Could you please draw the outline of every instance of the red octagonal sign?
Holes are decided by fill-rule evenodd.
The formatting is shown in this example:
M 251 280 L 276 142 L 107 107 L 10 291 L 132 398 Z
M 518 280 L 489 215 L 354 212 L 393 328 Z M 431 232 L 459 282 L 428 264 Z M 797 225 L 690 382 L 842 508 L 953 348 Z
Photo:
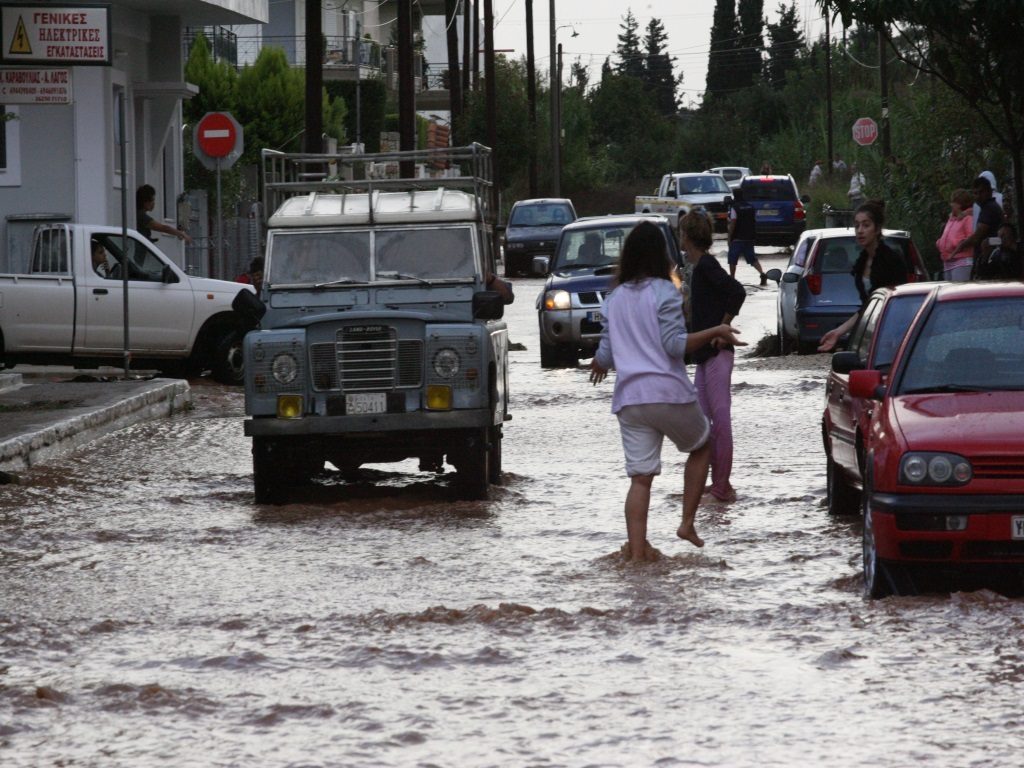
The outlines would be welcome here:
M 221 112 L 210 112 L 203 116 L 196 127 L 196 142 L 201 151 L 213 158 L 225 158 L 234 150 L 238 137 L 238 129 L 236 121 L 230 114 Z
M 876 122 L 870 117 L 861 117 L 853 124 L 852 133 L 853 139 L 858 145 L 865 146 L 874 143 L 878 136 L 878 127 Z

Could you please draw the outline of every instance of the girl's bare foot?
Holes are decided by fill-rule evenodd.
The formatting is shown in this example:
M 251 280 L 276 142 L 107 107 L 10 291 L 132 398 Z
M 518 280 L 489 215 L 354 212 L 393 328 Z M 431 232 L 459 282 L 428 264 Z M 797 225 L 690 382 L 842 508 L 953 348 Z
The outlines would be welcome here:
M 628 561 L 643 562 L 657 562 L 661 557 L 661 552 L 652 546 L 649 541 L 645 541 L 644 548 L 644 552 L 642 557 L 634 559 L 631 555 L 628 541 L 621 546 L 620 551 L 624 559 Z
M 688 541 L 699 548 L 704 546 L 704 540 L 698 536 L 694 527 L 691 523 L 690 525 L 682 524 L 677 530 L 677 536 L 681 539 Z

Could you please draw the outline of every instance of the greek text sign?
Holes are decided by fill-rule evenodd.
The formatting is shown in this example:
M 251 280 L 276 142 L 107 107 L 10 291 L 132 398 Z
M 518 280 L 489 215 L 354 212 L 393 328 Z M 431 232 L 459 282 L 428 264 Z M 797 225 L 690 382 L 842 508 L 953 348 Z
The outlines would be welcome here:
M 18 104 L 70 104 L 72 100 L 72 82 L 71 69 L 53 69 L 0 68 L 0 103 L 9 105 Z
M 110 65 L 112 61 L 112 43 L 110 27 L 110 5 L 51 6 L 4 4 L 0 12 L 0 63 L 9 64 L 35 63 L 89 65 Z

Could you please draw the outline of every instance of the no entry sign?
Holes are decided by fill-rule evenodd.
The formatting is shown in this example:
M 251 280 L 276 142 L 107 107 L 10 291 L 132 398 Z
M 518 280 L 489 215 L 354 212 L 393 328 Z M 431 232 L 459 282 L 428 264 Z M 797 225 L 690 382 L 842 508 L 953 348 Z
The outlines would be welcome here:
M 858 145 L 865 146 L 869 145 L 875 142 L 878 136 L 878 127 L 876 122 L 870 117 L 862 117 L 855 121 L 853 125 L 852 132 L 853 139 Z
M 243 145 L 243 129 L 230 113 L 222 112 L 209 112 L 200 119 L 193 133 L 193 150 L 205 167 L 213 169 L 218 166 L 222 168 L 230 168 L 242 153 Z

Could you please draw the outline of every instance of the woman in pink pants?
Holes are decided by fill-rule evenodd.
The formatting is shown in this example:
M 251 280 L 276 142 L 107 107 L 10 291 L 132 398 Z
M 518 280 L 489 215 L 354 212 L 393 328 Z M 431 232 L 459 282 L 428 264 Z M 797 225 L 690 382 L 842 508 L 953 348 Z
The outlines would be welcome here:
M 717 338 L 690 353 L 690 360 L 696 364 L 695 384 L 700 405 L 711 426 L 711 482 L 707 492 L 721 501 L 734 501 L 736 494 L 730 482 L 733 454 L 733 443 L 731 421 L 731 378 L 734 362 L 734 347 Z M 703 213 L 692 212 L 683 217 L 680 225 L 681 245 L 693 267 L 690 296 L 691 306 L 691 334 L 723 324 L 728 325 L 739 312 L 746 296 L 743 286 L 728 274 L 709 251 L 712 241 L 710 220 Z

